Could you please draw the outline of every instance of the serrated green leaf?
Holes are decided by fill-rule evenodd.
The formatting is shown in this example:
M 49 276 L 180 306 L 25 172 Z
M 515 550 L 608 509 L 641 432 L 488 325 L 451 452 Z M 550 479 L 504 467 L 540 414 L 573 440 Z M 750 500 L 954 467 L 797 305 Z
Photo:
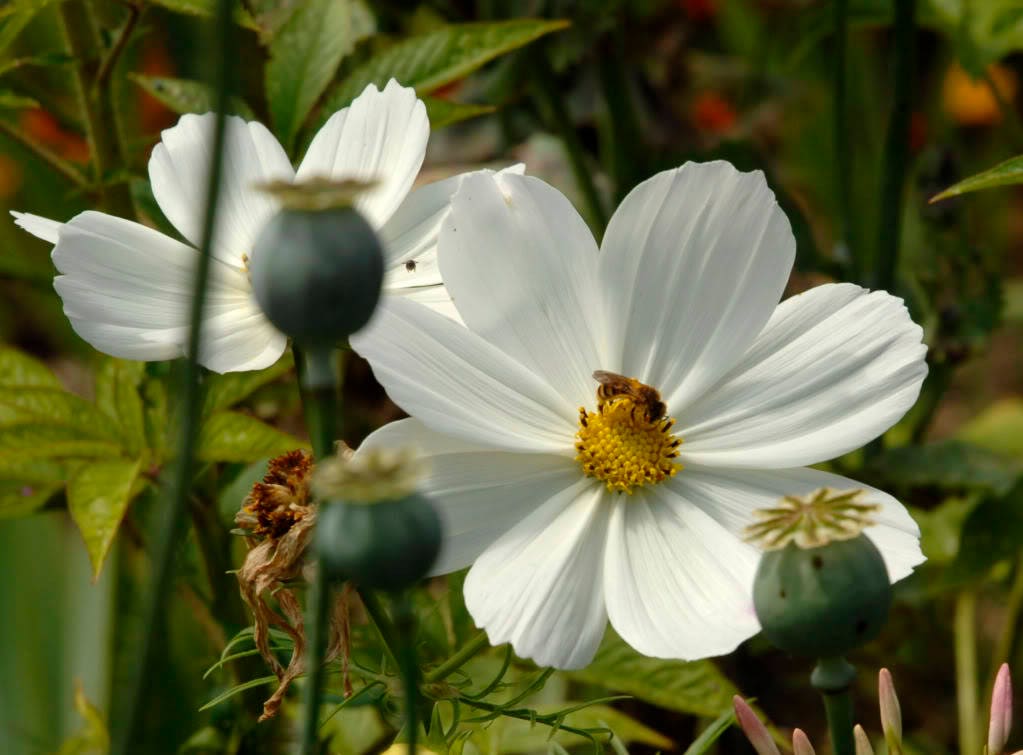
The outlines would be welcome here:
M 495 106 L 459 103 L 432 97 L 423 97 L 431 127 L 435 130 L 462 121 L 491 113 L 496 110 Z
M 209 416 L 205 421 L 201 431 L 197 456 L 202 461 L 250 462 L 268 457 L 273 457 L 298 448 L 309 448 L 308 443 L 272 427 L 251 416 L 236 412 L 220 411 Z
M 24 516 L 33 512 L 47 503 L 49 499 L 63 488 L 63 483 L 45 483 L 34 485 L 24 482 L 0 480 L 0 519 Z
M 154 4 L 161 6 L 171 11 L 186 15 L 205 17 L 211 17 L 215 15 L 216 7 L 216 0 L 153 0 Z M 257 29 L 255 23 L 247 11 L 243 8 L 237 8 L 234 15 L 236 21 L 241 25 L 251 29 Z
M 568 22 L 560 20 L 517 19 L 509 21 L 456 24 L 447 25 L 425 34 L 409 38 L 390 47 L 355 69 L 328 93 L 319 120 L 321 124 L 334 112 L 348 105 L 371 83 L 383 88 L 391 77 L 406 86 L 412 86 L 421 94 L 427 94 L 472 72 L 496 57 L 527 44 L 540 37 L 568 26 Z
M 35 56 L 18 58 L 14 58 L 0 63 L 0 76 L 22 67 L 31 66 L 48 67 L 55 66 L 66 65 L 73 61 L 73 58 L 63 53 L 49 53 Z
M 143 399 L 146 443 L 155 463 L 159 463 L 168 457 L 171 445 L 170 426 L 168 419 L 168 401 L 166 385 L 159 379 L 149 378 L 143 382 L 141 393 Z
M 571 678 L 601 686 L 612 691 L 625 693 L 667 709 L 701 716 L 716 717 L 730 702 L 737 690 L 711 661 L 688 662 L 650 658 L 641 655 L 609 629 L 593 662 L 584 669 L 567 673 Z
M 266 68 L 266 93 L 273 124 L 280 139 L 288 152 L 292 149 L 295 138 L 305 119 L 334 76 L 343 57 L 351 51 L 355 44 L 352 5 L 348 0 L 309 0 L 297 8 L 273 39 L 270 48 L 270 59 Z
M 201 114 L 213 111 L 215 99 L 213 91 L 204 83 L 192 80 L 134 74 L 129 74 L 129 78 L 151 95 L 175 112 L 181 114 L 193 113 Z M 252 109 L 240 98 L 232 96 L 229 100 L 228 112 L 248 120 L 256 120 Z
M 1023 156 L 1018 156 L 1009 159 L 989 169 L 957 183 L 933 197 L 930 201 L 932 203 L 967 193 L 986 189 L 1023 183 Z
M 130 502 L 134 484 L 141 467 L 141 460 L 113 459 L 109 460 L 97 460 L 84 465 L 68 480 L 67 495 L 69 512 L 81 532 L 93 569 L 93 578 L 98 578 L 111 545 Z
M 206 379 L 203 414 L 208 414 L 218 410 L 233 407 L 254 393 L 260 388 L 278 379 L 290 371 L 295 363 L 289 351 L 273 365 L 263 370 L 225 373 L 211 375 Z
M 55 459 L 67 457 L 90 458 L 118 456 L 121 451 L 120 441 L 83 438 L 75 428 L 53 425 L 17 425 L 3 428 L 0 432 L 0 463 L 7 463 L 20 459 Z
M 124 446 L 129 455 L 134 457 L 140 454 L 146 446 L 146 431 L 143 402 L 139 394 L 139 388 L 145 374 L 145 363 L 106 357 L 101 361 L 96 373 L 96 406 L 118 425 Z
M 73 437 L 119 442 L 120 435 L 114 423 L 93 404 L 77 396 L 58 389 L 30 386 L 0 387 L 0 427 L 7 429 L 19 426 L 49 426 L 68 431 Z M 0 441 L 0 445 L 8 445 L 5 439 Z
M 1005 493 L 1023 473 L 1023 462 L 980 446 L 956 440 L 948 440 L 921 446 L 908 446 L 891 449 L 872 461 L 869 466 L 871 471 L 882 476 L 893 484 L 913 486 L 936 486 L 953 489 L 966 488 L 990 489 L 997 493 Z
M 61 385 L 56 377 L 49 368 L 40 361 L 14 348 L 0 346 L 0 387 L 44 387 L 60 389 Z

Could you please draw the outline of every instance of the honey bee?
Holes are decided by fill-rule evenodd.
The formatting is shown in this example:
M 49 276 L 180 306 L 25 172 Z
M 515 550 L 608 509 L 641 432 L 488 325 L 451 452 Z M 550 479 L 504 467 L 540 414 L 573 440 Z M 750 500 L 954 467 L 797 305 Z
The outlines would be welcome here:
M 667 408 L 658 391 L 654 388 L 635 379 L 612 372 L 601 370 L 593 371 L 592 377 L 599 383 L 597 390 L 598 406 L 602 406 L 607 402 L 618 396 L 625 396 L 631 398 L 637 406 L 645 408 L 645 419 L 652 424 L 666 416 Z

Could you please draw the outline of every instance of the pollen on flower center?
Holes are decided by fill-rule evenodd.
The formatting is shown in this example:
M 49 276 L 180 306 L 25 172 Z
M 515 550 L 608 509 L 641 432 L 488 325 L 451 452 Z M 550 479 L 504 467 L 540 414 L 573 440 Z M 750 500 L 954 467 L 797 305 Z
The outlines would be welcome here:
M 683 466 L 676 460 L 682 440 L 670 432 L 676 421 L 669 417 L 650 418 L 647 406 L 630 395 L 620 395 L 598 401 L 597 411 L 591 412 L 580 406 L 580 427 L 576 435 L 576 458 L 585 473 L 604 482 L 608 490 L 632 494 L 634 487 L 658 483 L 676 474 Z

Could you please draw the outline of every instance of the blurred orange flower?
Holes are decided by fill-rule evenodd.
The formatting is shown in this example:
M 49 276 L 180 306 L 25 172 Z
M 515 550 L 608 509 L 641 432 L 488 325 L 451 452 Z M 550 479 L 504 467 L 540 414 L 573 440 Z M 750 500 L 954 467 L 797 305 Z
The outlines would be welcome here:
M 697 129 L 703 132 L 720 135 L 728 132 L 735 126 L 737 119 L 737 114 L 731 103 L 719 94 L 715 92 L 704 92 L 697 97 L 692 106 L 692 116 L 693 122 Z
M 51 149 L 65 159 L 80 163 L 87 163 L 89 159 L 89 149 L 86 140 L 80 135 L 64 128 L 52 114 L 42 109 L 37 108 L 22 111 L 20 117 L 20 125 L 23 131 L 29 135 L 38 143 Z
M 987 126 L 999 123 L 1003 117 L 1000 108 L 990 84 L 985 79 L 973 79 L 959 64 L 955 64 L 947 70 L 943 85 L 943 106 L 948 116 L 960 125 L 969 126 Z M 1013 103 L 1017 90 L 1017 78 L 1014 72 L 1005 66 L 994 64 L 987 69 L 988 78 L 1003 100 L 1008 103 Z

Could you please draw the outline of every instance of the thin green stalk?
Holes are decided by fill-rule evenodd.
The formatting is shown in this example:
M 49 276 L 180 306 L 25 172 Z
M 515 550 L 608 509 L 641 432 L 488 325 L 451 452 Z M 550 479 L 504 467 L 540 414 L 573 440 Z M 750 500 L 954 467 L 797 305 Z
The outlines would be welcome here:
M 303 407 L 307 426 L 316 460 L 321 460 L 331 455 L 339 430 L 337 397 L 339 377 L 335 348 L 317 346 L 306 349 L 295 348 Z M 307 592 L 306 618 L 305 623 L 307 644 L 306 659 L 307 674 L 304 689 L 302 732 L 299 752 L 303 755 L 314 755 L 318 750 L 319 714 L 322 701 L 324 670 L 323 658 L 326 646 L 331 588 L 321 561 L 317 560 L 313 581 Z
M 848 58 L 848 0 L 834 0 L 834 33 L 833 106 L 835 165 L 836 171 L 836 193 L 839 216 L 838 220 L 839 238 L 845 243 L 849 256 L 853 278 L 858 280 L 862 278 L 863 269 L 862 250 L 856 237 L 858 225 L 854 220 L 852 193 L 852 146 L 848 102 L 848 84 L 847 80 Z
M 976 595 L 971 591 L 965 591 L 958 596 L 955 608 L 954 631 L 958 717 L 959 728 L 959 747 L 961 755 L 978 755 L 977 745 L 982 741 L 983 733 L 980 722 L 978 687 L 978 670 L 976 624 Z
M 128 185 L 122 181 L 106 184 L 110 172 L 124 167 L 123 141 L 115 114 L 112 92 L 108 86 L 95 87 L 100 64 L 100 37 L 88 0 L 69 0 L 58 5 L 59 15 L 70 54 L 75 61 L 74 70 L 75 92 L 80 113 L 85 124 L 94 174 L 93 178 L 100 187 L 104 209 L 112 214 L 128 218 L 134 217 L 134 208 Z
M 64 160 L 44 146 L 36 142 L 26 134 L 5 121 L 0 120 L 0 130 L 30 151 L 37 157 L 77 187 L 84 187 L 88 185 L 88 179 L 70 163 Z
M 481 632 L 441 664 L 425 675 L 425 682 L 430 683 L 441 681 L 445 679 L 460 668 L 467 662 L 481 651 L 489 647 L 489 640 L 485 632 Z
M 129 15 L 119 32 L 112 45 L 102 60 L 93 83 L 94 90 L 98 90 L 106 85 L 115 66 L 137 26 L 143 9 L 132 3 L 128 3 L 127 7 Z
M 151 675 L 166 618 L 166 603 L 170 593 L 174 557 L 186 529 L 189 491 L 195 468 L 194 458 L 198 439 L 201 407 L 200 368 L 197 359 L 200 352 L 202 323 L 208 280 L 225 141 L 225 119 L 230 91 L 230 65 L 233 60 L 234 28 L 232 18 L 233 0 L 218 0 L 217 5 L 213 87 L 216 94 L 216 114 L 210 173 L 208 179 L 199 258 L 194 274 L 193 295 L 190 309 L 187 358 L 182 389 L 182 415 L 176 466 L 166 489 L 163 520 L 154 554 L 154 574 L 148 600 L 140 656 L 128 686 L 127 719 L 123 728 L 115 734 L 113 755 L 128 755 L 139 751 L 138 733 L 152 680 Z
M 558 90 L 555 75 L 542 44 L 537 45 L 528 53 L 532 72 L 532 81 L 536 103 L 542 115 L 561 140 L 565 148 L 574 177 L 582 194 L 591 226 L 599 237 L 606 226 L 608 217 L 588 166 L 583 146 L 565 105 L 563 92 Z
M 843 657 L 820 658 L 811 676 L 811 684 L 821 694 L 825 708 L 834 755 L 855 755 L 854 722 L 851 687 L 855 677 L 855 670 Z
M 602 121 L 601 148 L 605 168 L 614 181 L 616 195 L 620 201 L 643 177 L 642 172 L 643 143 L 641 131 L 636 115 L 636 108 L 632 99 L 625 67 L 623 63 L 625 53 L 624 30 L 619 27 L 610 33 L 598 58 L 599 78 L 605 104 L 605 110 Z
M 878 253 L 874 278 L 877 288 L 889 290 L 894 289 L 900 248 L 903 198 L 909 159 L 909 140 L 912 109 L 913 77 L 915 50 L 915 26 L 916 0 L 895 0 L 894 39 L 893 103 L 884 152 L 882 180 L 880 195 Z
M 1023 555 L 1017 558 L 1015 575 L 1004 605 L 1005 612 L 1002 625 L 1002 629 L 997 639 L 991 665 L 992 670 L 996 673 L 1001 664 L 1008 662 L 1013 656 L 1018 636 L 1018 629 L 1021 612 L 1023 608 Z M 986 699 L 990 700 L 994 682 L 994 673 L 991 674 L 991 682 Z
M 395 601 L 395 627 L 398 633 L 400 668 L 404 685 L 406 715 L 405 728 L 407 732 L 407 755 L 416 755 L 418 734 L 419 682 L 419 668 L 415 644 L 415 633 L 416 629 L 415 614 L 408 594 L 401 594 Z
M 1010 136 L 1011 141 L 1016 151 L 1023 149 L 1023 125 L 1021 125 L 1019 116 L 1014 106 L 1006 99 L 994 80 L 989 70 L 985 69 L 982 77 L 996 102 Z
M 376 630 L 381 640 L 387 661 L 396 670 L 400 669 L 397 649 L 400 642 L 398 632 L 377 594 L 369 590 L 356 586 L 357 592 L 365 608 L 371 623 Z

